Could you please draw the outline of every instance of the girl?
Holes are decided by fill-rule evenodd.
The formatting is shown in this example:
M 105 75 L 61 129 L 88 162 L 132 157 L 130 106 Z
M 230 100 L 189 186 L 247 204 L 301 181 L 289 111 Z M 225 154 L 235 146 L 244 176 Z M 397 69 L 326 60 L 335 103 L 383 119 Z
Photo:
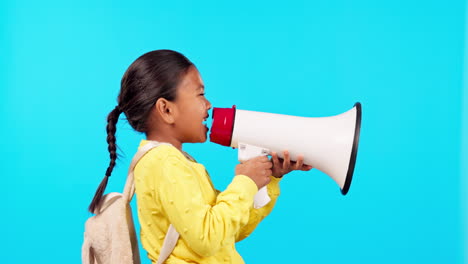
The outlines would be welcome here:
M 167 229 L 171 223 L 180 235 L 178 243 L 165 263 L 245 263 L 235 249 L 235 243 L 247 237 L 264 217 L 270 213 L 279 194 L 279 181 L 283 175 L 293 170 L 309 170 L 313 167 L 303 165 L 303 159 L 299 158 L 297 162 L 291 162 L 288 154 L 285 150 L 285 160 L 280 160 L 274 152 L 271 161 L 266 157 L 259 157 L 236 165 L 234 178 L 225 191 L 221 192 L 215 189 L 205 168 L 182 150 L 182 143 L 206 142 L 208 129 L 203 123 L 208 117 L 211 104 L 205 97 L 204 84 L 197 69 L 192 62 L 180 53 L 169 50 L 156 50 L 143 55 L 130 65 L 123 77 L 117 106 L 108 114 L 107 139 L 111 162 L 89 208 L 92 213 L 99 203 L 115 164 L 117 156 L 115 132 L 119 116 L 123 111 L 129 123 L 136 131 L 145 133 L 147 139 L 140 142 L 140 147 L 153 140 L 166 143 L 151 150 L 140 160 L 134 170 L 138 212 L 141 229 L 141 242 L 152 262 L 157 261 Z M 253 209 L 253 199 L 258 189 L 266 185 L 272 201 L 261 209 Z

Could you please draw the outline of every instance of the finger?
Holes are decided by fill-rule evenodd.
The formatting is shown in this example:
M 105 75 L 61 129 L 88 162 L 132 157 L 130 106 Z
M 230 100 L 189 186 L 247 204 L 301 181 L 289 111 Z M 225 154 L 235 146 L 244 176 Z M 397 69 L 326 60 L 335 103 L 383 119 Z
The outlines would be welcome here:
M 302 155 L 298 155 L 298 158 L 294 167 L 295 170 L 297 170 L 301 169 L 303 165 L 304 157 Z
M 286 150 L 283 152 L 284 156 L 283 165 L 283 169 L 287 169 L 289 168 L 291 163 L 290 158 L 289 152 Z
M 313 167 L 309 165 L 303 165 L 301 169 L 303 171 L 310 171 Z
M 269 184 L 271 180 L 271 178 L 269 177 L 266 178 L 266 182 L 265 186 Z
M 276 167 L 280 166 L 280 160 L 279 162 L 278 156 L 276 152 L 274 152 L 273 151 L 272 156 L 273 165 Z
M 273 163 L 269 161 L 268 163 L 265 163 L 265 168 L 268 169 L 272 168 L 273 167 Z
M 268 162 L 269 162 L 269 160 L 267 156 L 262 156 L 258 157 L 258 159 L 259 162 L 265 162 L 263 163 Z
M 272 174 L 272 170 L 268 169 L 267 171 L 266 169 L 266 176 L 271 176 Z

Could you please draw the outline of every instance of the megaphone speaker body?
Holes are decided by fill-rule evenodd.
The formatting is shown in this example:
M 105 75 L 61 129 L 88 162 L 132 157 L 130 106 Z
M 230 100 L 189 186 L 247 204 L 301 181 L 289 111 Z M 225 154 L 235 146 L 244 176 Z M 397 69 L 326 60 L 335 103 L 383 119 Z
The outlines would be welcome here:
M 303 117 L 269 113 L 241 110 L 234 108 L 213 108 L 213 123 L 210 136 L 210 140 L 216 143 L 236 148 L 241 144 L 246 144 L 263 148 L 270 152 L 277 152 L 279 157 L 283 158 L 283 151 L 288 150 L 292 161 L 297 160 L 298 155 L 303 155 L 305 164 L 310 165 L 331 177 L 339 186 L 344 195 L 348 192 L 352 178 L 357 155 L 361 120 L 361 104 L 357 102 L 352 109 L 339 115 L 328 117 Z

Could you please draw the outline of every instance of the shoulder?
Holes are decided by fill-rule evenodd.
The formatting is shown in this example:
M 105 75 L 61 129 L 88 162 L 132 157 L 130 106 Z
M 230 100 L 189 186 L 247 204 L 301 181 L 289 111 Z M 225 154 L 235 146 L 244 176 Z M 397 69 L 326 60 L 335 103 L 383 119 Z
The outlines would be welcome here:
M 143 157 L 139 161 L 136 165 L 134 170 L 138 186 L 138 178 L 147 185 L 152 185 L 154 180 L 159 179 L 159 180 L 163 179 L 165 174 L 168 169 L 186 167 L 184 166 L 179 166 L 184 163 L 183 159 L 185 158 L 180 152 L 179 150 L 171 145 L 162 144 L 147 151 Z
M 169 159 L 172 159 L 181 160 L 186 158 L 183 155 L 178 149 L 171 145 L 167 144 L 161 144 L 161 145 L 154 148 L 153 148 L 146 153 L 141 159 L 142 162 L 149 161 L 155 162 L 158 161 L 165 161 Z
M 162 144 L 148 151 L 141 159 L 137 166 L 139 165 L 145 167 L 150 168 L 156 166 L 159 168 L 167 167 L 168 166 L 175 165 L 179 167 L 184 167 L 186 166 L 191 167 L 190 164 L 191 162 L 185 157 L 183 153 L 173 146 L 168 144 Z

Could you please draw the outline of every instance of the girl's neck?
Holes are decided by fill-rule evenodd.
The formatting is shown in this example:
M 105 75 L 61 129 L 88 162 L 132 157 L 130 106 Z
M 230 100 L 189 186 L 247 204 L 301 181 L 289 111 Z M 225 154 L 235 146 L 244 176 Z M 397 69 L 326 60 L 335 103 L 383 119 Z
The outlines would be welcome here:
M 159 134 L 148 133 L 147 136 L 147 140 L 169 143 L 181 151 L 182 151 L 182 142 L 181 142 L 174 138 L 169 136 L 166 136 Z

